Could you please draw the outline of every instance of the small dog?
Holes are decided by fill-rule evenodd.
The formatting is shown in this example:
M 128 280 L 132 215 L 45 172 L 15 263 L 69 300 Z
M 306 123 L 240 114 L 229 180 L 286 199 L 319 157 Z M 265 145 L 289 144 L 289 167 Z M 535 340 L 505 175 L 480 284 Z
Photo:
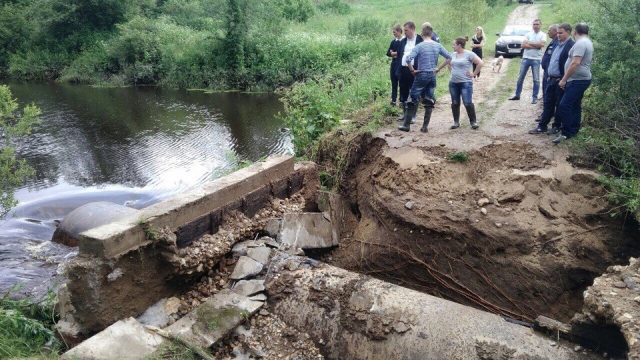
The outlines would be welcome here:
M 496 72 L 496 67 L 498 73 L 500 72 L 501 68 L 504 58 L 501 54 L 500 56 L 494 59 L 491 64 L 492 68 L 492 72 Z

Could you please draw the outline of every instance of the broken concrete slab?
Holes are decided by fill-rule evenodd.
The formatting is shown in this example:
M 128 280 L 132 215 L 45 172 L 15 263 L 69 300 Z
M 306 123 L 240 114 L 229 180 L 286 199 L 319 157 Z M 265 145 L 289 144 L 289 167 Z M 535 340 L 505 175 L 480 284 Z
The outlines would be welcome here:
M 259 247 L 264 246 L 265 242 L 261 239 L 255 240 L 250 240 L 239 242 L 234 245 L 232 249 L 232 253 L 239 256 L 246 256 L 249 248 Z
M 263 303 L 259 301 L 253 301 L 246 297 L 237 294 L 229 290 L 223 290 L 169 327 L 165 329 L 171 335 L 202 347 L 207 348 L 220 340 L 254 313 L 259 310 Z
M 325 191 L 318 191 L 317 195 L 318 197 L 318 207 L 321 212 L 328 214 L 333 227 L 332 235 L 333 237 L 333 241 L 337 244 L 345 222 L 345 216 L 351 213 L 345 209 L 349 208 L 343 197 L 339 194 Z
M 231 289 L 238 294 L 244 296 L 250 296 L 256 294 L 265 290 L 264 284 L 264 280 L 241 280 Z
M 282 219 L 273 218 L 275 219 L 270 219 L 266 224 L 264 228 L 264 231 L 270 236 L 274 238 L 278 236 L 281 227 Z
M 264 294 L 256 294 L 258 295 L 251 296 L 249 299 L 253 301 L 261 301 L 263 302 L 267 300 L 267 296 Z
M 334 234 L 334 229 L 332 223 L 321 213 L 284 213 L 282 230 L 280 236 L 281 243 L 290 248 L 315 249 L 322 248 L 326 248 L 338 245 L 338 238 Z
M 257 240 L 261 240 L 265 243 L 264 244 L 273 248 L 278 248 L 282 245 L 281 244 L 277 242 L 274 238 L 265 236 Z
M 255 248 L 250 248 L 247 250 L 247 254 L 249 257 L 262 264 L 265 265 L 268 263 L 270 254 L 271 254 L 271 249 L 267 247 L 259 247 Z
M 166 341 L 163 337 L 148 331 L 139 322 L 132 318 L 129 318 L 124 320 L 118 321 L 99 333 L 70 350 L 61 356 L 62 360 L 82 359 L 103 360 L 118 359 L 142 359 L 151 355 Z
M 236 264 L 234 270 L 230 276 L 230 279 L 234 280 L 238 280 L 257 275 L 262 271 L 264 265 L 247 256 L 241 256 Z
M 171 320 L 175 319 L 172 315 L 177 313 L 180 305 L 180 300 L 175 297 L 167 299 L 162 299 L 148 309 L 141 315 L 137 319 L 141 324 L 153 326 L 160 328 L 166 327 Z

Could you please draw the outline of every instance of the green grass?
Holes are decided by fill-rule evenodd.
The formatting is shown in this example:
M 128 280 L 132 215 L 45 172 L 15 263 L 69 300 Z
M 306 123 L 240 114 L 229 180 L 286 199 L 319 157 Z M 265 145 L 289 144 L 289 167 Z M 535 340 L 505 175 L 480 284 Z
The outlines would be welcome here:
M 51 289 L 41 298 L 37 300 L 29 298 L 22 300 L 12 300 L 10 295 L 18 289 L 14 287 L 0 299 L 0 358 L 4 359 L 11 358 L 27 358 L 31 357 L 46 358 L 57 358 L 58 351 L 62 350 L 62 345 L 55 336 L 52 328 L 56 320 L 54 309 L 56 295 Z

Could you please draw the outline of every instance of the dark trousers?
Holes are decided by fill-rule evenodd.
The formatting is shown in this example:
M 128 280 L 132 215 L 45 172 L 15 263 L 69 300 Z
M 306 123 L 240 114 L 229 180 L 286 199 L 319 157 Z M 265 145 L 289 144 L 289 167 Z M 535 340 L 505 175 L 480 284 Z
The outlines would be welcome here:
M 399 78 L 400 98 L 400 102 L 404 102 L 408 99 L 410 90 L 413 84 L 414 80 L 414 76 L 410 72 L 408 67 L 402 66 L 400 69 L 399 74 L 400 74 Z
M 390 77 L 392 86 L 391 99 L 392 102 L 396 102 L 396 100 L 398 95 L 398 91 L 399 79 L 397 73 L 397 66 L 391 66 L 390 69 Z
M 549 81 L 545 78 L 542 83 L 545 83 L 543 95 L 543 111 L 538 128 L 546 131 L 551 118 L 556 117 L 551 127 L 560 128 L 561 124 L 560 121 L 556 115 L 557 108 L 561 99 L 562 99 L 564 91 L 558 86 L 560 78 L 549 78 Z
M 562 130 L 562 134 L 568 138 L 575 136 L 579 131 L 581 124 L 581 103 L 585 92 L 590 85 L 591 80 L 574 80 L 566 83 L 564 94 L 558 106 L 556 115 L 562 123 L 561 130 Z
M 542 96 L 543 94 L 543 101 L 544 101 L 546 90 L 547 79 L 548 75 L 546 70 L 543 70 L 542 87 L 543 91 Z

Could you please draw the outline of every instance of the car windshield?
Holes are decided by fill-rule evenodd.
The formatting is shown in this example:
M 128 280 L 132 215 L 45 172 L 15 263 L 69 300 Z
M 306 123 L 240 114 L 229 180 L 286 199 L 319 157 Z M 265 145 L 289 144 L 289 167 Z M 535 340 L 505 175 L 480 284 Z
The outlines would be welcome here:
M 528 28 L 523 28 L 517 27 L 519 28 L 510 27 L 506 27 L 502 33 L 502 36 L 523 36 L 528 32 L 532 30 Z

